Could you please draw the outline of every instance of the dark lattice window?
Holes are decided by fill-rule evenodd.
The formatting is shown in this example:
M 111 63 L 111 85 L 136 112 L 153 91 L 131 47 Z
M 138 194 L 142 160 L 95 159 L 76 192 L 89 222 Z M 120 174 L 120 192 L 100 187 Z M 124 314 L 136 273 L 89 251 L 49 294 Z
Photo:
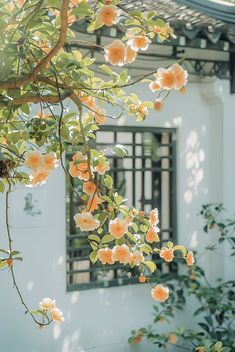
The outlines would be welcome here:
M 176 129 L 160 128 L 130 127 L 120 127 L 106 126 L 97 132 L 96 139 L 96 148 L 100 149 L 104 149 L 110 160 L 111 168 L 111 172 L 114 179 L 114 183 L 119 193 L 128 199 L 128 205 L 134 205 L 138 210 L 143 210 L 147 213 L 154 208 L 158 208 L 160 215 L 161 240 L 164 242 L 171 240 L 175 242 L 177 229 L 176 221 Z M 73 217 L 78 211 L 78 206 L 75 195 L 67 186 L 67 268 L 67 287 L 69 291 L 79 289 L 86 289 L 94 287 L 108 287 L 138 282 L 135 276 L 135 270 L 131 270 L 128 266 L 117 264 L 110 266 L 106 266 L 105 272 L 102 265 L 98 263 L 94 265 L 89 261 L 90 246 L 86 238 L 87 236 L 76 229 Z M 124 159 L 117 158 L 110 152 L 115 144 L 124 144 L 128 150 L 128 156 Z M 82 186 L 79 180 L 72 178 L 71 181 L 79 190 Z M 67 157 L 68 162 L 71 158 L 73 152 L 72 148 L 68 146 Z M 169 270 L 169 266 L 162 264 L 161 270 L 165 272 Z M 152 260 L 158 260 L 153 257 Z

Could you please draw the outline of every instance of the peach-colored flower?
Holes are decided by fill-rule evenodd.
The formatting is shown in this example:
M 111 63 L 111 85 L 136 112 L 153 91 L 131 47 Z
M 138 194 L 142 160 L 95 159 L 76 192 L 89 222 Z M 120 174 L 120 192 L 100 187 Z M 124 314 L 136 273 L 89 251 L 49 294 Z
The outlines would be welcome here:
M 105 53 L 105 60 L 111 64 L 115 66 L 123 66 L 125 62 L 126 50 L 125 45 L 119 40 L 117 39 L 108 45 L 104 47 Z
M 25 4 L 26 0 L 17 0 L 18 4 L 21 6 L 23 6 Z
M 161 68 L 157 71 L 158 76 L 158 80 L 161 87 L 164 89 L 170 90 L 170 89 L 174 88 L 176 82 L 175 73 L 171 68 L 167 69 Z
M 53 300 L 50 298 L 44 298 L 40 303 L 39 301 L 39 305 L 40 309 L 48 311 L 50 311 L 54 308 L 56 307 L 55 300 Z
M 76 20 L 76 16 L 69 13 L 71 12 L 68 12 L 68 13 L 68 26 L 71 26 Z
M 176 344 L 177 340 L 177 336 L 173 334 L 170 334 L 167 342 L 170 344 Z
M 110 169 L 110 165 L 108 161 L 106 160 L 104 161 L 100 161 L 96 167 L 95 166 L 95 171 L 97 171 L 99 175 L 104 175 L 106 171 L 109 171 Z
M 86 2 L 86 0 L 71 0 L 71 1 L 74 6 L 76 6 L 83 2 Z
M 149 84 L 149 87 L 153 93 L 154 92 L 159 91 L 161 88 L 161 86 L 157 80 L 153 81 Z
M 87 203 L 87 209 L 89 212 L 93 212 L 93 211 L 98 209 L 99 205 L 103 202 L 101 198 L 96 194 L 92 196 L 91 196 Z
M 98 257 L 102 264 L 109 264 L 111 265 L 115 263 L 115 260 L 113 258 L 113 253 L 112 249 L 108 248 L 103 248 L 98 250 Z
M 128 44 L 130 46 L 132 50 L 138 51 L 139 49 L 143 51 L 145 51 L 147 50 L 149 45 L 151 42 L 151 41 L 147 36 L 143 35 L 138 35 L 140 36 L 130 36 L 130 37 L 127 42 L 127 46 Z
M 83 92 L 82 95 L 80 92 L 79 97 L 80 99 L 83 104 L 87 106 L 87 107 L 92 109 L 94 108 L 96 104 L 95 102 L 95 98 L 91 96 L 87 95 L 86 96 Z
M 106 120 L 106 111 L 103 109 L 99 107 L 98 106 L 95 110 L 94 115 L 95 120 L 97 124 L 101 125 L 105 124 Z
M 49 44 L 49 41 L 47 40 L 40 40 L 37 45 L 40 49 L 46 53 L 50 52 L 51 48 Z
M 139 279 L 138 279 L 140 283 L 144 283 L 148 280 L 147 279 L 142 273 L 139 277 Z
M 138 266 L 144 261 L 144 257 L 142 253 L 140 251 L 136 251 L 133 253 L 131 253 L 130 264 L 135 265 L 133 266 Z
M 30 168 L 32 169 L 36 169 L 41 167 L 42 165 L 42 161 L 43 159 L 41 153 L 37 151 L 30 151 L 26 153 L 25 160 L 25 165 Z
M 58 324 L 61 324 L 59 323 L 64 322 L 64 317 L 62 311 L 57 308 L 53 308 L 50 313 L 51 313 L 51 316 L 52 320 Z
M 136 59 L 137 55 L 137 52 L 134 50 L 128 45 L 126 46 L 125 59 L 125 64 L 129 64 L 133 63 Z
M 35 185 L 40 184 L 46 183 L 45 182 L 49 175 L 49 171 L 44 169 L 39 169 L 35 171 L 34 171 L 30 177 L 31 185 Z
M 100 224 L 99 220 L 93 218 L 93 214 L 92 216 L 91 212 L 85 212 L 83 213 L 78 213 L 74 216 L 75 224 L 76 222 L 76 227 L 79 227 L 81 231 L 92 231 L 96 229 L 100 226 Z
M 109 226 L 109 230 L 110 234 L 114 236 L 115 238 L 119 239 L 121 238 L 127 233 L 128 229 L 128 223 L 124 220 L 120 218 L 115 218 L 115 219 L 110 221 Z
M 139 333 L 141 334 L 138 334 L 135 338 L 131 340 L 131 345 L 135 345 L 141 342 L 141 341 L 143 337 L 143 333 Z
M 159 255 L 160 255 L 160 257 L 164 259 L 167 262 L 171 262 L 173 260 L 174 256 L 173 250 L 171 248 L 163 247 L 162 248 Z
M 155 100 L 154 105 L 155 110 L 160 111 L 162 109 L 163 103 L 163 99 L 159 98 Z
M 97 187 L 96 184 L 90 181 L 86 181 L 88 182 L 84 182 L 83 185 L 83 192 L 91 196 L 92 195 L 93 195 L 96 190 Z
M 159 283 L 156 287 L 151 290 L 151 292 L 152 298 L 159 302 L 162 302 L 168 299 L 169 297 L 169 291 L 168 287 L 166 287 L 160 284 Z
M 146 241 L 150 243 L 157 242 L 159 242 L 160 241 L 158 233 L 159 232 L 159 228 L 155 226 L 151 226 L 148 230 L 146 236 Z
M 114 5 L 103 5 L 99 10 L 96 17 L 96 21 L 101 24 L 103 25 L 110 26 L 117 23 L 119 19 L 120 12 L 118 8 Z
M 159 222 L 159 216 L 158 209 L 156 208 L 152 210 L 151 209 L 149 221 L 151 225 L 157 225 Z
M 189 251 L 187 254 L 187 255 L 185 259 L 186 259 L 186 263 L 188 266 L 192 266 L 193 265 L 195 261 L 194 256 L 192 251 Z
M 148 115 L 148 108 L 139 102 L 138 107 L 137 105 L 137 110 L 139 114 L 140 114 L 143 119 Z
M 130 263 L 131 255 L 129 251 L 129 249 L 127 245 L 116 245 L 113 249 L 113 258 L 114 260 L 119 262 L 123 264 L 128 264 Z
M 184 70 L 182 66 L 181 66 L 177 63 L 176 63 L 172 65 L 171 68 L 175 75 L 175 78 L 174 89 L 179 90 L 180 90 L 187 84 L 188 76 L 188 72 L 185 70 Z
M 43 120 L 47 120 L 49 117 L 50 116 L 42 111 L 41 111 L 39 112 L 35 115 L 35 116 Z
M 69 172 L 72 177 L 77 177 L 82 180 L 87 181 L 89 180 L 90 176 L 88 168 L 88 165 L 87 158 L 79 152 L 78 152 L 72 156 L 72 161 L 69 162 Z
M 58 160 L 55 153 L 54 152 L 50 152 L 50 153 L 43 155 L 43 168 L 47 170 L 51 170 L 55 169 L 58 165 Z

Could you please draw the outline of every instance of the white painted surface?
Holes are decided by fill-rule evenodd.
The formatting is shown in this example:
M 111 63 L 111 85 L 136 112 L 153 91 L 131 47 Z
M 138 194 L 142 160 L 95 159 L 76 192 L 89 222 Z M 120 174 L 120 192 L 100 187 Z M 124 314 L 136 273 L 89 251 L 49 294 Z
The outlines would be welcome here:
M 23 200 L 28 190 L 20 189 L 13 193 L 11 201 L 11 217 L 13 228 L 14 247 L 20 250 L 24 257 L 24 262 L 17 265 L 16 272 L 20 286 L 29 305 L 34 309 L 41 298 L 48 296 L 55 297 L 58 305 L 65 313 L 66 322 L 59 327 L 53 326 L 41 331 L 34 327 L 29 317 L 23 315 L 24 311 L 12 286 L 10 276 L 6 271 L 1 273 L 0 290 L 1 294 L 0 307 L 0 352 L 80 352 L 84 351 L 107 352 L 131 351 L 127 341 L 131 330 L 151 323 L 153 302 L 150 296 L 150 288 L 146 285 L 137 285 L 105 289 L 96 289 L 80 292 L 66 293 L 65 276 L 65 187 L 64 175 L 58 168 L 51 176 L 47 184 L 32 191 L 37 200 L 39 196 L 41 214 L 24 216 L 22 212 Z M 227 207 L 234 213 L 235 207 L 234 199 L 235 193 L 235 165 L 234 160 L 235 140 L 234 136 L 235 126 L 235 97 L 229 95 L 229 83 L 218 81 L 214 84 L 190 84 L 184 97 L 173 92 L 161 113 L 153 112 L 141 125 L 146 126 L 156 126 L 177 127 L 178 189 L 177 203 L 178 211 L 178 242 L 200 251 L 204 244 L 213 242 L 211 235 L 205 236 L 202 231 L 202 224 L 197 215 L 203 203 L 224 200 Z M 209 271 L 209 277 L 213 279 L 218 273 L 222 275 L 224 269 L 231 271 L 227 264 L 208 258 L 202 258 Z M 152 95 L 149 90 L 138 87 L 142 100 L 152 100 Z M 187 319 L 192 308 L 178 317 L 182 323 L 189 325 L 193 319 Z M 153 346 L 143 344 L 132 351 L 154 351 Z M 118 120 L 118 124 L 135 125 L 133 117 Z M 3 245 L 4 230 L 3 219 L 1 219 L 0 246 Z M 3 214 L 4 202 L 1 198 L 1 209 Z

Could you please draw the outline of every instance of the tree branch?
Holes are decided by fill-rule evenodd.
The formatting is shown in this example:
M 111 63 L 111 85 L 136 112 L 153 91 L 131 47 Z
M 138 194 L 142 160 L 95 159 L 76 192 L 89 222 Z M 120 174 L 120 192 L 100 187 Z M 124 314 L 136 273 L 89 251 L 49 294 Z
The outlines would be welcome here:
M 0 89 L 5 89 L 20 88 L 20 87 L 32 82 L 37 79 L 36 78 L 37 74 L 42 71 L 42 69 L 46 67 L 53 57 L 57 55 L 57 54 L 63 47 L 66 39 L 68 24 L 68 11 L 70 0 L 63 0 L 61 7 L 60 15 L 61 21 L 60 33 L 59 38 L 56 44 L 51 50 L 36 66 L 29 75 L 16 80 L 14 79 L 9 80 L 0 82 Z
M 62 95 L 58 96 L 47 95 L 43 96 L 34 95 L 28 96 L 23 96 L 18 98 L 14 98 L 11 100 L 9 99 L 8 103 L 1 103 L 0 101 L 0 106 L 4 106 L 21 105 L 29 103 L 36 103 L 43 102 L 52 103 L 50 104 L 58 103 L 64 100 L 70 96 L 71 95 L 71 91 L 67 90 Z

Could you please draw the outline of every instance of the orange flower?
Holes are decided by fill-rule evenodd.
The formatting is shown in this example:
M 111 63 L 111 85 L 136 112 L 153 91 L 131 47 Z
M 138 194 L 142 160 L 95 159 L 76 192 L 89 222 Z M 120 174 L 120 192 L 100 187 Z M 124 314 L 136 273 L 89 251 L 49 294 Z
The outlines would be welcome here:
M 192 251 L 189 251 L 187 254 L 187 255 L 185 259 L 186 259 L 186 263 L 188 266 L 192 266 L 193 265 L 195 261 L 194 256 Z
M 49 117 L 50 116 L 42 111 L 40 112 L 38 112 L 35 116 L 43 120 L 47 120 Z
M 83 192 L 91 196 L 92 195 L 93 195 L 96 190 L 97 186 L 92 182 L 90 181 L 86 181 L 88 182 L 84 182 L 83 185 Z
M 158 75 L 158 79 L 161 87 L 164 89 L 170 90 L 170 89 L 174 88 L 174 86 L 176 83 L 175 73 L 171 68 L 169 69 L 160 68 L 157 73 Z
M 162 88 L 161 87 L 158 81 L 156 80 L 157 81 L 152 81 L 149 85 L 149 87 L 153 93 L 154 92 L 158 91 Z
M 139 277 L 139 279 L 138 279 L 140 283 L 144 283 L 148 280 L 147 279 L 142 273 Z
M 172 65 L 171 68 L 175 75 L 175 80 L 174 87 L 176 90 L 180 90 L 187 84 L 188 76 L 188 72 L 185 70 L 184 70 L 182 66 L 181 66 L 177 63 L 176 63 Z
M 159 222 L 159 216 L 158 209 L 156 208 L 152 210 L 151 209 L 149 221 L 151 225 L 157 225 Z
M 94 117 L 97 124 L 101 125 L 105 124 L 106 120 L 106 111 L 104 109 L 97 107 L 95 110 Z
M 100 226 L 100 224 L 99 220 L 94 219 L 92 214 L 89 212 L 85 212 L 83 213 L 79 213 L 74 216 L 75 224 L 76 222 L 76 227 L 79 227 L 81 231 L 92 231 L 96 229 Z
M 162 248 L 159 255 L 160 255 L 161 259 L 162 258 L 167 262 L 171 262 L 173 260 L 174 256 L 173 250 L 169 248 L 166 247 L 162 247 Z
M 163 99 L 159 98 L 155 100 L 154 104 L 154 108 L 158 111 L 162 109 L 163 103 Z
M 69 172 L 72 177 L 77 177 L 82 180 L 87 181 L 89 180 L 90 176 L 88 168 L 88 165 L 87 158 L 84 156 L 79 152 L 73 155 L 72 160 L 72 161 L 69 162 Z
M 140 114 L 143 119 L 148 115 L 148 108 L 139 102 L 139 105 L 137 106 L 137 110 L 139 114 Z
M 134 62 L 137 56 L 137 52 L 134 50 L 128 45 L 126 46 L 125 59 L 125 64 L 130 64 Z
M 17 0 L 18 4 L 21 6 L 23 6 L 25 4 L 26 0 Z
M 133 38 L 131 35 L 129 39 L 126 44 L 130 46 L 132 50 L 138 51 L 139 49 L 143 51 L 145 51 L 147 50 L 149 45 L 151 42 L 151 41 L 148 37 L 144 35 L 139 35 L 141 36 L 134 36 Z
M 170 335 L 167 342 L 170 344 L 176 344 L 177 340 L 177 336 L 173 334 L 170 334 Z
M 68 13 L 68 26 L 71 26 L 76 20 L 76 16 L 74 15 L 70 15 L 72 14 Z
M 80 94 L 79 93 L 79 97 L 81 101 L 81 102 L 89 108 L 91 108 L 91 109 L 95 107 L 96 103 L 95 102 L 95 98 L 91 96 L 87 95 L 84 95 L 84 93 Z
M 157 242 L 161 241 L 160 240 L 158 235 L 159 229 L 159 228 L 155 226 L 151 226 L 148 231 L 146 235 L 146 241 L 150 243 Z
M 151 290 L 151 292 L 152 298 L 159 302 L 163 302 L 169 298 L 169 291 L 168 287 L 164 287 L 163 285 L 159 284 L 156 287 Z
M 123 237 L 127 232 L 128 230 L 128 225 L 126 221 L 120 218 L 115 218 L 115 219 L 110 221 L 109 226 L 109 230 L 110 234 L 114 236 L 115 238 L 119 239 Z
M 43 168 L 47 170 L 51 170 L 55 169 L 58 165 L 58 160 L 55 153 L 54 152 L 50 152 L 50 153 L 43 155 Z
M 98 252 L 98 257 L 102 264 L 109 264 L 111 265 L 115 263 L 115 260 L 113 258 L 113 253 L 112 249 L 108 248 L 104 248 L 106 249 L 99 249 Z
M 105 60 L 111 64 L 115 66 L 123 66 L 125 62 L 125 58 L 126 52 L 125 54 L 126 49 L 124 45 L 121 40 L 116 39 L 110 44 L 104 47 L 105 53 Z
M 12 259 L 8 259 L 7 258 L 6 263 L 9 267 L 13 267 L 13 260 Z
M 110 170 L 110 166 L 109 162 L 105 160 L 106 161 L 100 161 L 96 167 L 95 166 L 95 171 L 97 171 L 99 175 L 104 175 L 106 171 L 109 171 Z
M 127 264 L 130 263 L 131 255 L 127 246 L 127 245 L 118 245 L 113 248 L 113 259 L 116 261 L 118 261 L 123 264 Z
M 131 345 L 135 345 L 141 342 L 141 341 L 143 337 L 143 333 L 138 334 L 132 341 L 131 339 Z
M 39 170 L 34 171 L 30 177 L 31 185 L 35 185 L 40 184 L 46 183 L 45 182 L 49 175 L 49 171 L 47 170 L 41 169 L 37 169 Z
M 99 10 L 96 17 L 96 21 L 101 24 L 103 25 L 110 26 L 117 23 L 119 19 L 120 12 L 118 8 L 116 6 L 112 5 L 103 5 Z
M 134 253 L 131 253 L 130 263 L 135 266 L 139 266 L 144 260 L 144 258 L 143 254 L 139 251 L 135 251 Z
M 91 197 L 88 201 L 87 206 L 87 210 L 91 212 L 93 212 L 93 211 L 98 209 L 100 203 L 101 204 L 103 202 L 101 198 L 96 194 L 95 195 Z
M 43 159 L 41 153 L 37 151 L 29 151 L 28 153 L 27 151 L 25 158 L 25 162 L 24 162 L 26 166 L 32 169 L 36 169 L 41 167 L 42 165 L 42 161 Z
M 71 0 L 71 1 L 74 6 L 76 6 L 83 2 L 86 2 L 86 0 Z

